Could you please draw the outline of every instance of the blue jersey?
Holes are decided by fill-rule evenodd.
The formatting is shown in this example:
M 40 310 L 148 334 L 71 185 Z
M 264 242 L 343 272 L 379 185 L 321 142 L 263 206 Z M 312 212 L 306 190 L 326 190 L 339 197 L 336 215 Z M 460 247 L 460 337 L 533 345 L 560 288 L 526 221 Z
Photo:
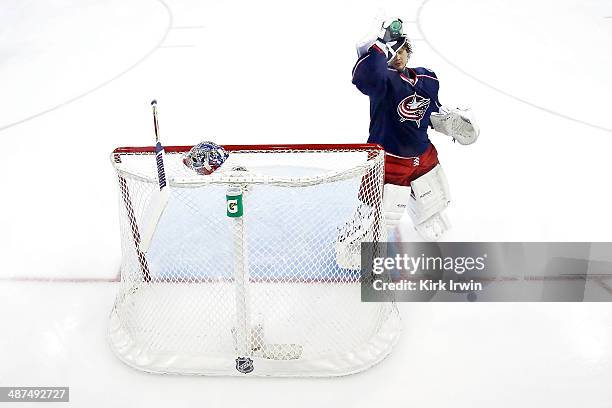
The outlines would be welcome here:
M 438 112 L 440 105 L 438 98 L 439 83 L 435 73 L 425 68 L 406 68 L 400 72 L 388 66 L 385 55 L 377 46 L 373 45 L 366 54 L 359 58 L 353 69 L 353 82 L 361 92 L 369 96 L 370 102 L 370 125 L 368 142 L 381 144 L 386 152 L 403 157 L 411 157 L 420 156 L 426 150 L 430 143 L 427 133 L 431 112 Z

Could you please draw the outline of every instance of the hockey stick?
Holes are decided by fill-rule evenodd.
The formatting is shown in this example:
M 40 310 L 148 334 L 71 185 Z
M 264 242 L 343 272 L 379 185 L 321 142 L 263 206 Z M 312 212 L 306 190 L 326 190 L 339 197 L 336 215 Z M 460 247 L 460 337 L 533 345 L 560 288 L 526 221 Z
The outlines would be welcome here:
M 164 154 L 164 150 L 159 137 L 159 131 L 157 111 L 157 101 L 153 100 L 151 103 L 153 114 L 154 127 L 156 143 L 155 150 L 159 187 L 159 191 L 154 192 L 143 219 L 144 226 L 139 247 L 141 252 L 147 252 L 151 243 L 154 234 L 161 216 L 167 204 L 170 192 L 166 180 L 163 158 Z

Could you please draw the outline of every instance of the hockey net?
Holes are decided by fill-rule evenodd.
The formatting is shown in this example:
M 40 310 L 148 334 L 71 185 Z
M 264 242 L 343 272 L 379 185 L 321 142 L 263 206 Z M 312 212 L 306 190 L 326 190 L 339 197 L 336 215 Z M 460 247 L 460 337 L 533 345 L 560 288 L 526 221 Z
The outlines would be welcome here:
M 118 178 L 122 254 L 120 286 L 110 318 L 110 340 L 115 353 L 127 364 L 146 371 L 169 373 L 225 375 L 323 376 L 350 374 L 367 368 L 381 360 L 389 353 L 399 334 L 399 318 L 394 303 L 368 303 L 360 301 L 359 241 L 380 241 L 384 230 L 381 209 L 385 152 L 375 144 L 346 145 L 224 146 L 230 155 L 221 168 L 211 175 L 199 176 L 182 164 L 182 157 L 191 147 L 166 147 L 164 160 L 170 195 L 146 254 L 138 247 L 147 207 L 158 186 L 153 147 L 116 149 L 111 156 Z M 350 243 L 345 241 L 357 232 L 361 240 Z

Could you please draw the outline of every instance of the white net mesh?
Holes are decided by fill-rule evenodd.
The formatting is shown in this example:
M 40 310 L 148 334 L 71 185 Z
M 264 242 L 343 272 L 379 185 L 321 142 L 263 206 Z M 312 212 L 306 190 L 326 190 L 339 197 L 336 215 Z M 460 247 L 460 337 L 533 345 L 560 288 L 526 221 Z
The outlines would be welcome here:
M 118 149 L 112 156 L 118 174 L 122 246 L 121 284 L 111 316 L 110 335 L 115 352 L 128 364 L 147 371 L 198 374 L 236 374 L 292 376 L 307 375 L 342 375 L 362 370 L 378 362 L 388 354 L 400 331 L 397 312 L 393 303 L 361 303 L 360 298 L 359 246 L 360 240 L 377 241 L 382 237 L 381 203 L 383 180 L 383 152 L 373 146 L 352 147 L 339 145 L 332 148 L 267 149 L 254 147 L 232 150 L 228 159 L 218 171 L 208 176 L 198 176 L 183 165 L 179 148 L 168 148 L 164 160 L 170 195 L 146 253 L 141 252 L 138 246 L 147 208 L 158 187 L 155 159 L 150 149 Z M 228 195 L 242 199 L 242 216 L 228 217 Z M 243 166 L 247 171 L 232 171 L 237 166 Z

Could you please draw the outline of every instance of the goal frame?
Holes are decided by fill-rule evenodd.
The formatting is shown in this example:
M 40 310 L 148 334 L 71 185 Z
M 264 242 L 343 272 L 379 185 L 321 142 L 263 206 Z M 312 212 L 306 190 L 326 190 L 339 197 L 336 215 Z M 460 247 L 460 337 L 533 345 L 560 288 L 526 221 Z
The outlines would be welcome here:
M 275 372 L 279 374 L 252 374 L 256 375 L 291 376 L 334 376 L 350 374 L 364 370 L 384 359 L 398 340 L 400 329 L 399 316 L 395 316 L 385 323 L 374 345 L 369 345 L 351 358 L 345 356 L 332 361 L 330 365 L 338 367 L 337 371 L 325 372 L 331 361 L 313 361 L 310 371 L 303 374 L 297 372 L 293 374 L 294 367 L 299 371 L 300 365 L 299 360 L 291 361 L 259 361 L 258 364 L 266 368 L 265 372 Z M 351 144 L 268 144 L 238 145 L 221 145 L 227 152 L 255 152 L 268 153 L 279 152 L 283 153 L 294 152 L 377 152 L 383 156 L 384 167 L 384 150 L 379 144 L 361 143 Z M 134 208 L 134 203 L 124 171 L 117 171 L 119 186 L 120 201 L 125 209 L 134 248 L 137 256 L 142 282 L 147 284 L 153 281 L 146 254 L 139 249 L 141 234 Z M 113 346 L 117 355 L 126 363 L 140 370 L 156 372 L 190 374 L 231 375 L 236 375 L 237 371 L 230 374 L 221 368 L 225 362 L 215 361 L 212 368 L 205 373 L 196 371 L 183 372 L 148 369 L 123 358 L 117 348 Z M 133 147 L 127 146 L 114 149 L 111 155 L 111 160 L 117 164 L 122 164 L 122 155 L 155 155 L 155 146 L 139 146 Z M 193 146 L 186 145 L 164 146 L 165 154 L 179 154 L 189 152 Z M 241 329 L 242 336 L 251 329 Z M 397 308 L 393 303 L 391 307 L 397 315 Z M 173 177 L 168 174 L 168 183 Z M 208 176 L 193 176 L 203 178 Z M 371 160 L 369 154 L 367 160 Z

